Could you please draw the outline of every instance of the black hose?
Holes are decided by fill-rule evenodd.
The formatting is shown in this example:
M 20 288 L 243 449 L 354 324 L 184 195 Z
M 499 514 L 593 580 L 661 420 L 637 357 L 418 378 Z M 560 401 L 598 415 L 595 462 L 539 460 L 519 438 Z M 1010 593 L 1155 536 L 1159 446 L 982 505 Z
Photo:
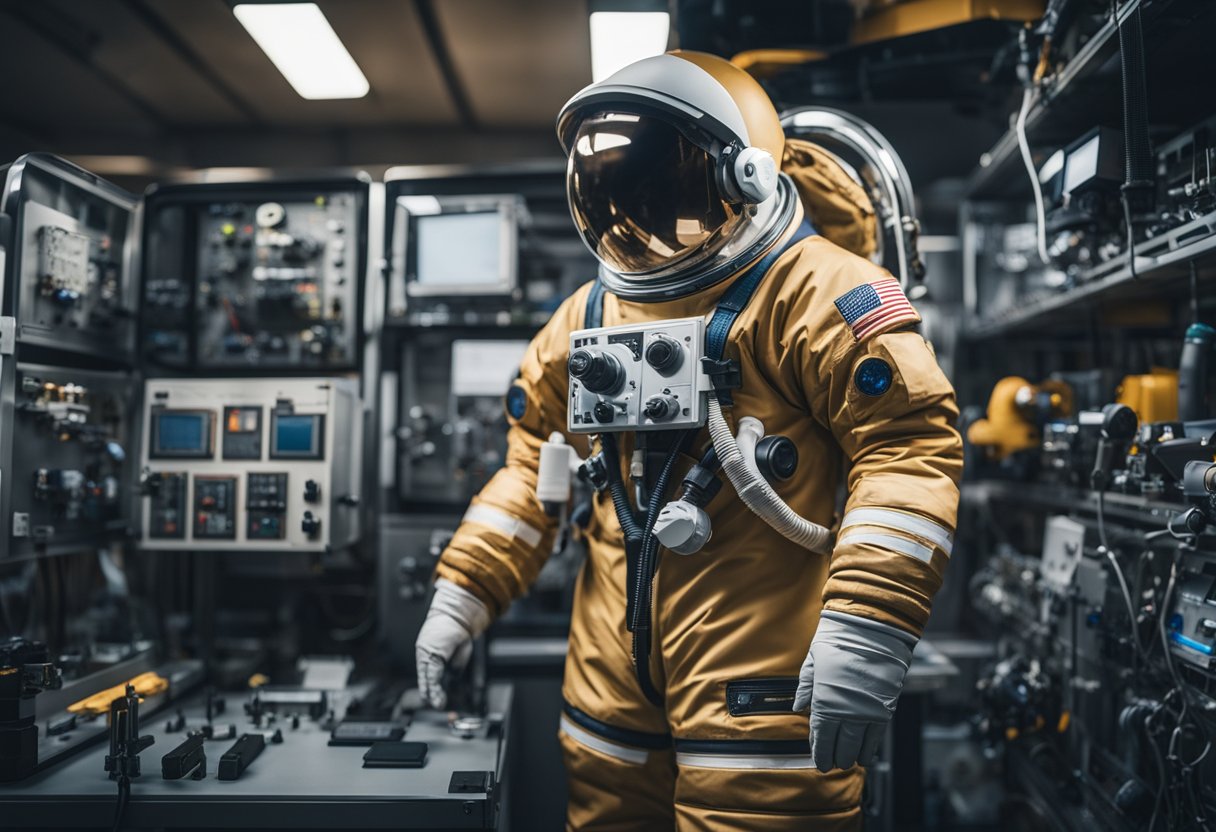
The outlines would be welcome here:
M 1136 6 L 1118 27 L 1122 82 L 1125 179 L 1121 191 L 1126 229 L 1129 274 L 1133 279 L 1138 277 L 1135 255 L 1134 217 L 1151 210 L 1154 199 L 1155 163 L 1149 131 L 1148 109 L 1142 23 L 1140 5 Z
M 1144 49 L 1140 6 L 1138 4 L 1118 28 L 1122 76 L 1125 171 L 1124 190 L 1137 190 L 1139 197 L 1151 199 L 1154 184 L 1155 166 L 1149 128 Z M 1133 203 L 1132 208 L 1142 211 L 1150 206 Z
M 658 543 L 652 532 L 663 503 L 672 472 L 679 457 L 684 437 L 681 437 L 673 446 L 669 452 L 655 484 L 647 510 L 641 554 L 639 558 L 638 572 L 640 579 L 637 585 L 638 596 L 635 600 L 633 627 L 636 641 L 636 631 L 642 623 L 644 613 L 648 618 L 652 597 L 652 578 L 655 571 Z
M 638 559 L 632 617 L 629 628 L 633 634 L 632 648 L 636 676 L 642 693 L 651 704 L 662 705 L 663 698 L 654 685 L 650 675 L 649 664 L 651 643 L 650 618 L 653 601 L 653 578 L 657 568 L 658 542 L 652 531 L 660 511 L 672 472 L 683 448 L 691 433 L 686 432 L 677 439 L 668 453 L 654 487 L 647 509 L 642 547 Z
M 634 515 L 620 472 L 620 460 L 614 436 L 610 433 L 604 433 L 601 439 L 601 444 L 605 457 L 608 481 L 608 490 L 620 525 L 627 544 L 635 544 L 641 540 L 643 532 Z

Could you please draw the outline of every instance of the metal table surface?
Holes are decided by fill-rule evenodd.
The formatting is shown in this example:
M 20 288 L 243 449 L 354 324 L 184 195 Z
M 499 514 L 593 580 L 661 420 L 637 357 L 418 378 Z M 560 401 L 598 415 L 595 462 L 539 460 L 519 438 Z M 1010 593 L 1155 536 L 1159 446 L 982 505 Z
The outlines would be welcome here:
M 122 828 L 328 829 L 387 828 L 406 830 L 496 829 L 512 693 L 509 685 L 492 685 L 488 693 L 489 713 L 502 716 L 501 727 L 489 736 L 470 739 L 454 737 L 442 712 L 418 711 L 404 739 L 429 743 L 426 765 L 416 769 L 364 769 L 361 762 L 367 747 L 328 747 L 329 731 L 305 717 L 294 731 L 288 720 L 278 719 L 272 727 L 281 728 L 284 742 L 268 745 L 237 781 L 218 781 L 218 760 L 235 740 L 218 740 L 206 742 L 207 774 L 205 780 L 162 780 L 159 758 L 185 740 L 184 732 L 167 732 L 165 712 L 141 720 L 141 734 L 153 735 L 156 743 L 141 754 L 142 776 L 134 780 Z M 18 783 L 0 783 L 0 828 L 17 829 L 112 826 L 117 800 L 117 785 L 102 768 L 109 743 L 102 741 Z M 448 793 L 454 771 L 492 771 L 496 787 L 488 793 Z M 238 735 L 253 728 L 235 701 L 230 701 L 228 711 L 214 721 L 217 726 L 236 724 Z M 188 729 L 203 724 L 202 697 L 184 699 Z

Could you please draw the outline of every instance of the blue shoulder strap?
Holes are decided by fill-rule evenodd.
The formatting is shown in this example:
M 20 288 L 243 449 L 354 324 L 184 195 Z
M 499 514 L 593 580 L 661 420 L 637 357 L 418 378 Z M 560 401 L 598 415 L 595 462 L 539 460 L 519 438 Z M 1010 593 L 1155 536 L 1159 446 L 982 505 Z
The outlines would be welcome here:
M 603 315 L 603 302 L 606 291 L 604 285 L 597 276 L 592 286 L 587 298 L 584 315 L 584 329 L 598 328 L 602 325 Z
M 722 359 L 734 322 L 747 305 L 769 269 L 788 249 L 817 232 L 805 218 L 792 237 L 783 246 L 775 247 L 742 276 L 734 281 L 727 289 L 719 301 L 705 332 L 705 356 L 703 360 L 706 370 L 714 379 L 719 400 L 725 405 L 731 404 L 729 388 L 738 386 L 738 368 L 730 368 Z

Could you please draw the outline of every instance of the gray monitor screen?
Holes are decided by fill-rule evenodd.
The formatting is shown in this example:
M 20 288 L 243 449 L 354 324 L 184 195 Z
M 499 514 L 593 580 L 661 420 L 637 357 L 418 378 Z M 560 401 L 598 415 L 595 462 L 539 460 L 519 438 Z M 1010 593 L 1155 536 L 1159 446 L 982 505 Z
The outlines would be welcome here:
M 498 211 L 475 212 L 431 215 L 416 217 L 416 267 L 417 283 L 428 286 L 484 286 L 501 284 L 504 280 L 501 239 L 504 222 Z

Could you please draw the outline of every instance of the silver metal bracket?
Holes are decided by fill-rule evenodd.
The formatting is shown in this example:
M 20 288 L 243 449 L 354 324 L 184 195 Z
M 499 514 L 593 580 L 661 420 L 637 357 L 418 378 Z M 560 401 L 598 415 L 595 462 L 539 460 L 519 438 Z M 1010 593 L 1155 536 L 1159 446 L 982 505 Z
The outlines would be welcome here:
M 16 321 L 14 317 L 5 316 L 0 318 L 0 355 L 10 356 L 14 354 L 16 341 Z

